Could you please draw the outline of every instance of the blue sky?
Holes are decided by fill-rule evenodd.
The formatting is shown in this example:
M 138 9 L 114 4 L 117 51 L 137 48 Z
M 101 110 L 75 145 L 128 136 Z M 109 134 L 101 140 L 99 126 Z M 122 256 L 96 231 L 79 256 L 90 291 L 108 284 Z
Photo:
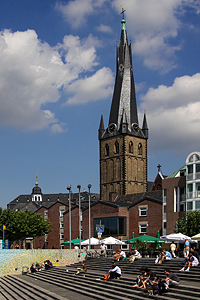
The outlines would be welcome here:
M 153 181 L 157 173 L 157 165 L 161 163 L 163 175 L 168 175 L 185 164 L 186 157 L 191 152 L 200 150 L 199 134 L 200 122 L 200 66 L 199 62 L 200 44 L 200 1 L 192 0 L 109 0 L 80 0 L 68 1 L 40 0 L 10 0 L 0 2 L 0 134 L 1 143 L 0 152 L 0 179 L 1 185 L 0 206 L 6 208 L 6 204 L 21 194 L 30 194 L 35 182 L 36 171 L 38 175 L 38 181 L 43 193 L 65 193 L 67 185 L 71 183 L 73 192 L 77 192 L 77 184 L 82 185 L 81 190 L 86 189 L 88 184 L 92 184 L 91 192 L 99 192 L 99 146 L 97 138 L 101 112 L 103 112 L 105 125 L 107 128 L 115 75 L 116 49 L 116 41 L 120 39 L 121 25 L 120 5 L 124 3 L 127 34 L 132 43 L 134 73 L 140 122 L 145 109 L 149 128 L 148 153 L 148 179 Z

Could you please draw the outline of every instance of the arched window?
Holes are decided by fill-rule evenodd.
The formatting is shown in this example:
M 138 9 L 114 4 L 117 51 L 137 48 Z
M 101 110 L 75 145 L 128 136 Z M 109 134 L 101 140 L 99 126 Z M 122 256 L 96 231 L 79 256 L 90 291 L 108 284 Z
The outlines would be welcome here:
M 140 142 L 138 145 L 138 155 L 142 155 L 142 144 Z
M 109 145 L 107 143 L 105 146 L 105 156 L 109 156 Z
M 129 143 L 129 153 L 133 153 L 133 142 L 131 140 Z
M 114 153 L 117 154 L 119 153 L 119 144 L 116 140 L 114 147 Z

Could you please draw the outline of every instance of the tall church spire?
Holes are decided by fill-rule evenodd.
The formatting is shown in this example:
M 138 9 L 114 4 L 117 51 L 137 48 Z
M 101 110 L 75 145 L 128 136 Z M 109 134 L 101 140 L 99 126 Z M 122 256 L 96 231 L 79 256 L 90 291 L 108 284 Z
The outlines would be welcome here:
M 124 110 L 127 118 L 128 128 L 130 132 L 132 131 L 131 127 L 134 123 L 138 124 L 137 104 L 136 103 L 135 87 L 133 74 L 132 61 L 132 56 L 131 45 L 132 44 L 128 45 L 128 41 L 127 34 L 125 26 L 126 21 L 123 18 L 121 21 L 122 25 L 120 45 L 117 44 L 117 65 L 115 85 L 110 113 L 109 124 L 113 123 L 117 125 L 117 130 L 119 130 L 122 117 Z
M 100 148 L 100 196 L 102 200 L 110 201 L 117 196 L 115 195 L 120 195 L 145 192 L 147 189 L 147 147 L 148 131 L 146 115 L 144 115 L 143 125 L 140 129 L 138 122 L 138 117 L 132 63 L 132 57 L 131 44 L 128 44 L 127 32 L 125 26 L 126 22 L 124 18 L 124 10 L 122 9 L 123 20 L 121 20 L 122 26 L 120 44 L 117 44 L 117 66 L 115 83 L 111 107 L 108 128 L 104 129 L 103 115 L 101 118 L 98 135 Z

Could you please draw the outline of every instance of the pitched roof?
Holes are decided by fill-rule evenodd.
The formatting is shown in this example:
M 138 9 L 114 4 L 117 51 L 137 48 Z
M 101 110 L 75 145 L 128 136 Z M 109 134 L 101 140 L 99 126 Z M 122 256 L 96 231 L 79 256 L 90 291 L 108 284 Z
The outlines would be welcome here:
M 166 179 L 170 178 L 174 178 L 177 177 L 177 176 L 180 171 L 184 171 L 185 173 L 186 169 L 186 165 L 184 165 L 184 166 L 180 168 L 174 172 L 170 175 L 165 178 Z

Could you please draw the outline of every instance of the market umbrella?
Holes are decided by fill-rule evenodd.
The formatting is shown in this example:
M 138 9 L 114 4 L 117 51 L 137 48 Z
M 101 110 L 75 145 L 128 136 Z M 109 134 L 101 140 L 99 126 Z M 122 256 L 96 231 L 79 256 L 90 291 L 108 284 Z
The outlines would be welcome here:
M 90 239 L 90 245 L 99 245 L 99 240 L 93 237 L 91 238 Z M 82 243 L 81 241 L 81 245 L 89 245 L 89 239 L 88 239 L 86 241 L 85 239 Z
M 186 239 L 190 241 L 191 239 L 190 237 L 181 233 L 173 233 L 168 235 L 162 236 L 161 235 L 161 239 L 162 239 L 166 241 L 182 242 L 184 242 Z
M 152 243 L 164 243 L 164 241 L 160 238 L 147 235 L 142 235 L 142 236 L 131 238 L 133 239 L 127 240 L 127 243 L 133 243 L 137 241 L 138 240 L 143 242 Z
M 157 243 L 156 248 L 157 249 L 161 248 L 161 247 L 160 243 Z M 157 238 L 161 239 L 160 238 L 160 232 L 158 230 L 157 234 Z
M 134 231 L 132 234 L 132 238 L 126 241 L 126 243 L 131 244 L 135 242 L 136 240 L 135 236 L 134 235 Z
M 147 235 L 144 235 L 140 236 L 135 238 L 135 239 L 143 242 L 152 243 L 164 243 L 164 241 L 160 238 L 155 237 Z
M 79 245 L 80 240 L 78 239 L 80 238 L 76 238 L 76 239 L 71 240 L 71 244 L 74 245 Z M 66 241 L 60 244 L 64 245 L 70 245 L 70 241 Z M 82 243 L 84 240 L 81 240 Z
M 200 240 L 200 233 L 198 234 L 197 234 L 191 237 L 191 240 Z
M 125 245 L 125 243 L 124 242 L 120 240 L 110 236 L 111 237 L 106 238 L 102 240 L 101 239 L 101 243 L 108 245 L 113 245 L 114 244 L 121 245 Z

